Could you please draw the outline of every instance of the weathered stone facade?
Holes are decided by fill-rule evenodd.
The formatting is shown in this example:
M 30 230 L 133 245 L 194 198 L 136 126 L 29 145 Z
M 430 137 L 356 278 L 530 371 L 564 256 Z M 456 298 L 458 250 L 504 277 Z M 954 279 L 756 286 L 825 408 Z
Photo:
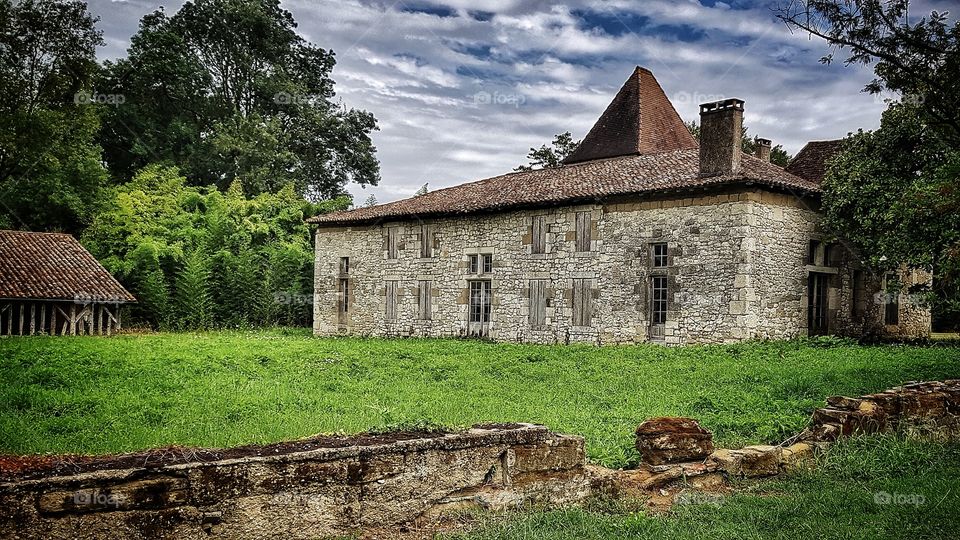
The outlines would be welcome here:
M 782 339 L 808 334 L 810 274 L 823 275 L 824 326 L 818 332 L 857 335 L 871 332 L 917 337 L 929 333 L 929 310 L 909 303 L 905 292 L 900 296 L 897 325 L 885 325 L 881 279 L 861 270 L 842 245 L 823 242 L 815 200 L 753 186 L 714 190 L 689 196 L 633 197 L 612 198 L 590 204 L 528 209 L 423 220 L 415 219 L 336 227 L 321 226 L 316 233 L 314 332 L 319 335 L 424 336 L 465 336 L 474 333 L 470 322 L 471 281 L 490 281 L 490 323 L 483 328 L 486 336 L 495 340 L 544 343 L 588 342 L 597 344 L 654 341 L 673 344 L 732 342 L 760 338 Z M 666 321 L 652 326 L 652 282 L 663 275 L 666 285 Z M 531 281 L 546 285 L 543 320 L 531 315 Z M 577 213 L 588 218 L 588 251 L 577 231 Z M 536 221 L 545 227 L 544 253 L 534 253 Z M 667 244 L 666 266 L 655 266 L 652 245 Z M 930 277 L 914 271 L 904 276 L 915 283 Z M 492 269 L 484 273 L 482 255 L 492 255 Z M 482 258 L 471 268 L 471 254 Z

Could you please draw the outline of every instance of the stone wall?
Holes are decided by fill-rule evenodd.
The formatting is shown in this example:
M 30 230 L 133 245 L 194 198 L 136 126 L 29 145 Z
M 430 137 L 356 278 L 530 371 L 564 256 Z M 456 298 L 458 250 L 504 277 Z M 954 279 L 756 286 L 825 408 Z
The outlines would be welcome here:
M 590 495 L 590 480 L 585 464 L 583 438 L 553 434 L 542 426 L 520 425 L 478 427 L 462 433 L 415 438 L 377 444 L 351 445 L 348 439 L 334 445 L 291 453 L 264 451 L 259 455 L 210 461 L 191 461 L 148 467 L 105 468 L 71 473 L 62 472 L 0 483 L 0 538 L 36 539 L 59 538 L 231 538 L 317 538 L 436 518 L 444 512 L 465 508 L 507 509 L 534 503 L 557 505 L 575 503 Z
M 544 343 L 624 343 L 650 340 L 651 274 L 661 273 L 667 277 L 669 290 L 667 320 L 658 340 L 670 344 L 733 342 L 751 338 L 789 338 L 807 334 L 807 276 L 810 271 L 830 272 L 830 332 L 857 335 L 877 327 L 883 306 L 852 315 L 851 273 L 856 263 L 840 249 L 834 250 L 836 263 L 828 269 L 808 264 L 809 240 L 820 238 L 818 213 L 812 201 L 756 188 L 680 198 L 610 200 L 594 204 L 336 228 L 321 227 L 316 235 L 314 330 L 317 335 L 434 336 L 468 336 L 469 281 L 489 278 L 492 288 L 492 303 L 488 337 L 496 340 Z M 592 280 L 592 316 L 590 325 L 573 325 L 574 280 Z M 901 307 L 901 326 L 882 329 L 900 335 L 924 335 L 929 332 L 929 310 Z M 530 280 L 547 281 L 546 324 L 535 328 L 529 323 Z M 578 212 L 590 212 L 591 252 L 575 250 L 575 217 Z M 540 215 L 546 220 L 546 253 L 532 253 L 532 222 Z M 491 273 L 470 274 L 469 256 L 490 253 L 494 262 Z M 668 268 L 651 269 L 651 243 L 668 243 Z M 387 282 L 396 282 L 398 291 L 396 318 L 386 320 Z M 430 315 L 420 314 L 419 286 L 426 281 L 431 286 Z M 397 234 L 398 258 L 389 260 L 387 235 L 392 228 Z M 434 256 L 422 258 L 420 234 L 426 227 Z M 879 291 L 879 280 L 865 279 L 862 294 L 873 299 Z M 346 313 L 340 311 L 339 286 L 346 278 L 349 292 Z M 341 258 L 349 258 L 349 272 L 341 274 Z

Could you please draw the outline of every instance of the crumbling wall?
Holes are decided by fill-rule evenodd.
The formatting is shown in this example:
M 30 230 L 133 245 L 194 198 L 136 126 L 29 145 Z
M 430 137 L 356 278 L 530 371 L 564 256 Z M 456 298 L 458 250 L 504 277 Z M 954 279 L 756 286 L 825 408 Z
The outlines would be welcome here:
M 470 507 L 500 510 L 531 504 L 559 505 L 576 503 L 590 494 L 590 478 L 585 466 L 583 438 L 553 434 L 543 426 L 521 424 L 510 426 L 476 427 L 465 432 L 360 446 L 350 445 L 274 455 L 258 455 L 205 462 L 176 463 L 149 467 L 108 468 L 61 475 L 13 480 L 0 484 L 0 537 L 24 539 L 71 538 L 312 538 L 347 534 L 359 530 L 432 519 L 449 510 Z

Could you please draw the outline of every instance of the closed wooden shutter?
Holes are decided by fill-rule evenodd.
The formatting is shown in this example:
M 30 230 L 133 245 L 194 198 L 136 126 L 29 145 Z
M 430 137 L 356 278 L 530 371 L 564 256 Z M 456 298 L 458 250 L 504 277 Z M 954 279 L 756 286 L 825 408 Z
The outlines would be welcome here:
M 592 321 L 592 293 L 593 279 L 574 279 L 572 299 L 573 305 L 573 326 L 590 326 Z
M 387 229 L 387 259 L 394 259 L 398 258 L 398 246 L 397 242 L 398 230 L 396 227 L 391 227 Z
M 421 258 L 428 258 L 433 257 L 433 233 L 431 227 L 427 225 L 421 225 L 420 244 Z
M 531 327 L 543 327 L 546 323 L 546 310 L 547 280 L 531 280 L 529 283 L 530 304 L 529 309 L 529 322 Z
M 575 243 L 576 245 L 576 251 L 581 252 L 591 251 L 591 227 L 590 212 L 577 212 L 575 222 L 576 230 Z
M 534 216 L 532 220 L 532 244 L 531 249 L 533 254 L 540 254 L 545 253 L 546 243 L 546 220 L 545 216 Z
M 386 295 L 386 303 L 385 318 L 388 320 L 395 320 L 397 317 L 397 281 L 390 280 L 385 283 Z
M 419 318 L 423 320 L 429 320 L 432 318 L 431 313 L 431 295 L 432 281 L 419 281 Z

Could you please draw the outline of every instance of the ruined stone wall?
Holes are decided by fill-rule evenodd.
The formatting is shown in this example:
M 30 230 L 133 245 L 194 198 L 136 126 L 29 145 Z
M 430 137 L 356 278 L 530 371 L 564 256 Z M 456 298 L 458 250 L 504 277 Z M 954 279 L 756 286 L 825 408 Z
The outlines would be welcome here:
M 316 235 L 314 330 L 317 335 L 353 334 L 379 336 L 468 336 L 469 281 L 489 278 L 493 290 L 489 337 L 496 340 L 543 343 L 587 342 L 600 344 L 650 341 L 651 274 L 662 274 L 668 278 L 668 317 L 659 340 L 669 344 L 733 342 L 753 338 L 788 338 L 807 334 L 807 276 L 810 271 L 830 271 L 830 332 L 859 335 L 870 320 L 883 322 L 875 305 L 851 319 L 851 262 L 836 248 L 834 268 L 815 268 L 807 263 L 809 239 L 819 237 L 819 215 L 809 202 L 787 195 L 756 189 L 685 198 L 609 201 L 599 204 L 528 210 L 421 221 L 416 220 L 339 228 L 320 228 Z M 574 281 L 591 280 L 592 324 L 574 325 Z M 886 330 L 913 335 L 929 331 L 929 310 L 902 307 L 901 325 Z M 544 280 L 547 284 L 546 321 L 537 328 L 530 324 L 530 280 Z M 590 213 L 591 251 L 576 251 L 576 213 Z M 547 233 L 545 253 L 532 253 L 533 220 L 543 216 Z M 470 273 L 469 256 L 491 254 L 494 264 L 490 273 Z M 668 267 L 652 269 L 651 244 L 668 243 Z M 397 284 L 396 318 L 386 319 L 388 282 Z M 425 282 L 431 286 L 429 318 L 422 315 L 419 288 Z M 342 278 L 348 280 L 348 310 L 341 313 L 338 289 Z M 433 257 L 421 257 L 421 232 L 426 226 Z M 387 258 L 389 229 L 396 230 L 397 259 Z M 872 298 L 880 290 L 878 280 L 868 276 L 863 294 Z M 349 271 L 341 276 L 340 259 L 349 257 Z
M 522 425 L 479 427 L 461 433 L 358 446 L 348 444 L 295 452 L 147 467 L 113 468 L 0 482 L 0 538 L 35 539 L 62 538 L 130 539 L 175 538 L 315 538 L 343 535 L 422 520 L 430 521 L 447 511 L 466 508 L 509 509 L 528 504 L 562 505 L 578 502 L 590 494 L 582 438 L 552 434 L 543 426 Z

